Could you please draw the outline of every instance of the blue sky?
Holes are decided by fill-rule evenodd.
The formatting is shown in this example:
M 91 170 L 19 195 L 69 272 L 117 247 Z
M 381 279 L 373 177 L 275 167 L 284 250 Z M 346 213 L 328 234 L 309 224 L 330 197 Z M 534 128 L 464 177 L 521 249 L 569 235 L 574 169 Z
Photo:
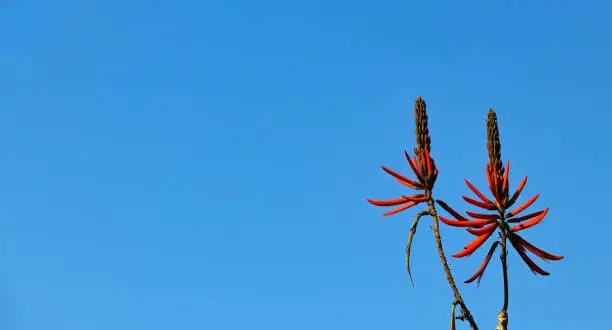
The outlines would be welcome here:
M 523 235 L 540 247 L 567 257 L 561 262 L 542 265 L 553 274 L 547 278 L 533 276 L 515 253 L 510 253 L 510 320 L 513 329 L 595 329 L 608 322 L 612 288 L 609 284 L 609 200 L 611 148 L 610 114 L 612 86 L 611 5 L 601 1 L 435 1 L 157 1 L 29 1 L 5 0 L 0 8 L 0 279 L 0 327 L 13 330 L 173 329 L 264 330 L 338 329 L 439 329 L 447 326 L 451 300 L 427 225 L 421 226 L 413 246 L 413 289 L 404 270 L 403 252 L 413 211 L 382 219 L 382 210 L 365 203 L 365 197 L 388 198 L 407 192 L 378 168 L 384 164 L 408 174 L 402 151 L 413 146 L 412 101 L 421 94 L 428 102 L 433 154 L 441 170 L 435 194 L 462 209 L 463 177 L 483 187 L 486 157 L 484 121 L 489 106 L 498 110 L 504 159 L 512 159 L 513 186 L 527 173 L 530 177 L 524 197 L 541 192 L 537 207 L 551 207 L 546 222 Z M 463 293 L 482 328 L 492 328 L 503 297 L 498 259 L 493 259 L 480 287 L 460 285 Z M 483 257 L 484 250 L 470 258 L 451 262 L 458 281 L 470 276 Z M 445 247 L 450 255 L 465 246 L 469 234 L 443 228 Z

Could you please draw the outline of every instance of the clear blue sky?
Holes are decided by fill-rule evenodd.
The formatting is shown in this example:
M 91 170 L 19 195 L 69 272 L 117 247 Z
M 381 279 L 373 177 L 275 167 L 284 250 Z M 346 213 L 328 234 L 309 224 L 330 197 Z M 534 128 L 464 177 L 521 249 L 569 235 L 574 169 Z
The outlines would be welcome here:
M 381 163 L 408 174 L 401 151 L 413 146 L 412 100 L 421 94 L 428 102 L 433 153 L 441 169 L 436 195 L 464 210 L 465 176 L 482 188 L 486 158 L 484 119 L 489 106 L 498 110 L 504 159 L 512 159 L 514 187 L 525 173 L 530 176 L 525 196 L 542 193 L 536 207 L 551 207 L 547 220 L 524 235 L 542 248 L 567 257 L 561 262 L 542 265 L 552 276 L 535 278 L 514 252 L 510 256 L 510 313 L 512 329 L 595 329 L 609 323 L 612 288 L 609 283 L 610 197 L 612 59 L 612 6 L 602 1 L 440 1 L 118 1 L 31 1 L 5 0 L 0 8 L 0 300 L 0 328 L 12 330 L 61 330 L 206 329 L 217 330 L 446 329 L 452 301 L 426 224 L 419 229 L 413 251 L 415 288 L 410 287 L 402 259 L 408 227 L 414 211 L 382 219 L 382 210 L 366 203 L 365 197 L 388 198 L 407 192 L 378 168 Z M 497 256 L 487 271 L 480 287 L 460 285 L 483 330 L 492 328 L 501 302 L 501 278 Z M 482 250 L 467 260 L 451 262 L 458 280 L 468 278 L 483 258 Z M 464 246 L 470 234 L 443 229 L 446 250 L 452 254 Z

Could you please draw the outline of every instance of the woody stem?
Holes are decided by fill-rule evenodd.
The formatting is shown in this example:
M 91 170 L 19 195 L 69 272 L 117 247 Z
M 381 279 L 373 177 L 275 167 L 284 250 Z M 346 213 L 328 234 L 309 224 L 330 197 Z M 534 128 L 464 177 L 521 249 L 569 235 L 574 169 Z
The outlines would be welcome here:
M 426 196 L 429 198 L 427 202 L 430 214 L 433 219 L 433 230 L 438 252 L 440 259 L 446 275 L 447 280 L 454 294 L 455 303 L 460 306 L 462 314 L 462 318 L 468 321 L 472 330 L 478 330 L 478 327 L 464 301 L 456 285 L 443 249 L 439 226 L 439 219 L 432 196 L 431 191 L 426 191 Z

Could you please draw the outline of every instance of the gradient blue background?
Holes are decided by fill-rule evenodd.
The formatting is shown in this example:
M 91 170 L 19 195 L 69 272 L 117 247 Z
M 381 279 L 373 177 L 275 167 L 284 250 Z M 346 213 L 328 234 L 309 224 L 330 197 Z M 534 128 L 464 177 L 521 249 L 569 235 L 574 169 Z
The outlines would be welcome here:
M 388 198 L 407 192 L 379 169 L 381 163 L 408 174 L 401 151 L 413 146 L 412 100 L 421 94 L 428 102 L 433 153 L 441 169 L 436 195 L 463 209 L 464 176 L 483 188 L 486 157 L 484 119 L 489 106 L 499 111 L 504 159 L 512 159 L 512 186 L 529 173 L 525 197 L 542 192 L 536 207 L 552 207 L 546 222 L 523 235 L 542 248 L 567 256 L 563 262 L 542 265 L 553 274 L 548 278 L 534 277 L 514 252 L 510 254 L 511 322 L 512 329 L 600 329 L 609 324 L 610 298 L 610 196 L 612 57 L 612 6 L 602 1 L 375 1 L 118 1 L 32 1 L 5 0 L 0 8 L 0 328 L 11 330 L 173 329 L 258 330 L 341 329 L 439 329 L 448 327 L 451 299 L 426 222 L 417 233 L 413 253 L 415 288 L 411 288 L 404 267 L 403 252 L 412 211 L 382 219 L 383 209 L 367 205 L 365 197 Z M 501 302 L 501 277 L 496 257 L 480 287 L 460 285 L 483 330 L 492 328 Z M 485 250 L 464 261 L 451 260 L 459 283 L 475 270 Z M 443 229 L 446 251 L 452 254 L 466 245 L 468 233 Z

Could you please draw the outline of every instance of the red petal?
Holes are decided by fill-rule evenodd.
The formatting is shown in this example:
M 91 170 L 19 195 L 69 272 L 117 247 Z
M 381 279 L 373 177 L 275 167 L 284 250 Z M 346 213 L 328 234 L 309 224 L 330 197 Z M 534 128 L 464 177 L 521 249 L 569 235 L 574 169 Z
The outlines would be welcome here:
M 542 269 L 525 253 L 524 248 L 519 245 L 518 247 L 515 240 L 512 236 L 510 236 L 510 240 L 513 245 L 521 258 L 522 258 L 525 263 L 527 264 L 534 274 L 537 273 L 541 275 L 546 276 L 550 275 L 551 274 L 547 272 Z
M 492 223 L 495 220 L 470 220 L 466 221 L 462 220 L 458 220 L 448 219 L 441 216 L 439 216 L 440 220 L 444 223 L 451 226 L 460 227 L 481 227 L 486 224 Z
M 466 229 L 468 232 L 476 236 L 480 236 L 486 234 L 495 230 L 498 226 L 498 224 L 496 223 L 494 223 L 478 229 L 474 229 L 470 228 Z
M 468 244 L 464 249 L 464 250 L 452 255 L 453 257 L 458 258 L 464 257 L 470 255 L 477 249 L 492 235 L 493 231 L 492 232 L 478 237 Z
M 467 202 L 475 206 L 488 210 L 495 210 L 498 208 L 491 202 L 487 203 L 483 203 L 479 201 L 477 201 L 466 196 L 462 196 L 463 199 Z
M 424 179 L 420 172 L 418 168 L 418 164 L 415 164 L 414 160 L 412 159 L 411 158 L 407 151 L 404 151 L 405 155 L 406 158 L 411 168 L 417 177 L 420 182 L 424 182 Z
M 495 220 L 500 219 L 500 216 L 497 214 L 482 214 L 469 211 L 466 211 L 467 214 L 472 217 L 479 219 Z
M 514 232 L 529 228 L 536 225 L 542 221 L 547 214 L 549 209 L 547 207 L 543 212 L 543 213 L 536 217 L 528 221 L 521 224 L 519 224 L 511 228 L 511 232 Z
M 429 151 L 426 149 L 425 148 L 426 161 L 427 175 L 430 175 L 432 172 L 432 163 Z
M 425 202 L 430 198 L 423 194 L 418 194 L 414 195 L 406 196 L 402 195 L 402 197 L 410 201 L 412 201 L 418 203 Z
M 457 219 L 463 221 L 468 221 L 468 219 L 467 219 L 453 209 L 444 202 L 441 200 L 437 200 L 437 203 L 449 213 L 455 217 Z
M 508 183 L 510 168 L 510 163 L 508 160 L 507 163 L 504 173 L 502 189 L 505 195 L 506 193 L 507 195 L 508 187 Z
M 423 185 L 419 183 L 409 179 L 394 171 L 390 169 L 383 166 L 382 165 L 382 169 L 389 174 L 393 176 L 404 183 L 409 186 L 413 186 L 419 188 L 423 188 Z
M 497 246 L 500 244 L 498 240 L 492 244 L 492 245 L 483 262 L 477 270 L 473 275 L 473 276 L 466 280 L 464 283 L 470 283 L 475 280 L 478 279 L 478 283 L 479 283 L 489 262 L 490 262 L 492 256 Z
M 497 176 L 493 168 L 488 164 L 486 165 L 487 177 L 487 178 L 489 185 L 490 190 L 493 195 L 494 198 L 498 204 L 499 205 L 501 205 L 501 200 L 497 189 L 497 185 L 498 181 Z
M 401 198 L 389 200 L 379 200 L 367 199 L 369 203 L 370 203 L 377 206 L 392 206 L 401 204 L 409 202 L 410 200 L 404 197 L 401 197 Z
M 517 200 L 526 184 L 528 178 L 526 175 L 522 180 L 520 184 L 516 191 L 510 199 L 506 206 L 508 208 L 512 206 L 516 201 Z
M 410 202 L 402 206 L 386 212 L 382 215 L 385 216 L 387 216 L 392 215 L 405 210 L 413 206 L 419 204 L 411 201 Z
M 470 182 L 466 179 L 464 179 L 465 182 L 469 189 L 473 191 L 484 203 L 493 204 L 485 195 L 481 192 Z
M 539 195 L 540 194 L 537 194 L 531 198 L 523 204 L 516 208 L 515 210 L 511 211 L 508 213 L 506 215 L 507 218 L 512 217 L 519 213 L 525 209 L 530 206 L 538 199 Z
M 565 257 L 551 254 L 538 248 L 524 239 L 520 236 L 516 234 L 511 234 L 520 246 L 523 247 L 542 259 L 551 260 L 556 261 L 561 260 Z
M 541 214 L 545 211 L 543 210 L 535 212 L 523 216 L 514 218 L 507 219 L 505 220 L 509 223 L 515 223 L 530 219 L 536 216 L 542 215 Z

